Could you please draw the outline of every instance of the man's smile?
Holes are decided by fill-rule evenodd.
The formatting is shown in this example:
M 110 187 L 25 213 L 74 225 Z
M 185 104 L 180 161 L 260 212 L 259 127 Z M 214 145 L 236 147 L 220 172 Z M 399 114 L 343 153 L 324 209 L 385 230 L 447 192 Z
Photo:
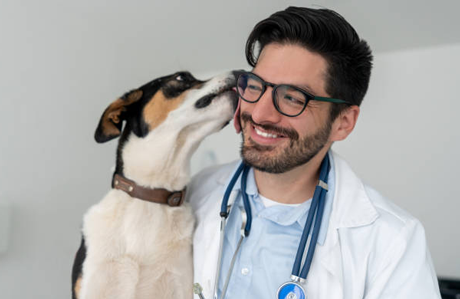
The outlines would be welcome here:
M 280 134 L 272 131 L 265 130 L 261 127 L 253 124 L 249 124 L 250 132 L 250 137 L 254 142 L 265 145 L 272 145 L 288 138 L 283 135 Z
M 268 138 L 275 138 L 282 137 L 284 136 L 279 136 L 275 134 L 271 134 L 267 132 L 264 132 L 263 129 L 259 129 L 255 126 L 253 126 L 255 130 L 256 133 L 260 136 L 262 136 Z
M 277 143 L 282 142 L 285 140 L 289 140 L 293 141 L 298 140 L 299 136 L 295 130 L 283 128 L 269 124 L 257 124 L 253 121 L 251 116 L 246 113 L 241 113 L 241 120 L 243 124 L 243 128 L 247 128 L 249 132 L 248 136 L 251 141 L 261 145 L 273 145 Z

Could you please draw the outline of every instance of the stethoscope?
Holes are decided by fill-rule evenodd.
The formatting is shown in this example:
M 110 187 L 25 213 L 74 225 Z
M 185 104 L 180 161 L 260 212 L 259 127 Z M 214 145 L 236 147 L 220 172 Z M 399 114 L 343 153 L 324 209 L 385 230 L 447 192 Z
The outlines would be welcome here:
M 322 219 L 325 205 L 325 199 L 328 189 L 327 180 L 330 167 L 330 162 L 327 154 L 321 164 L 318 184 L 315 190 L 310 208 L 297 252 L 290 279 L 279 287 L 277 294 L 277 299 L 305 299 L 306 297 L 304 288 L 301 285 L 306 279 L 310 269 L 319 234 Z M 217 294 L 218 283 L 220 282 L 223 248 L 226 222 L 232 208 L 232 203 L 228 204 L 233 188 L 241 174 L 241 191 L 244 208 L 239 208 L 242 216 L 241 235 L 231 261 L 230 267 L 227 273 L 223 289 L 219 299 L 224 299 L 237 256 L 244 238 L 248 237 L 250 233 L 252 221 L 252 217 L 251 208 L 246 190 L 247 177 L 250 167 L 242 162 L 234 174 L 229 183 L 223 197 L 220 214 L 221 218 L 220 233 L 220 241 L 218 259 L 214 289 L 213 298 L 218 299 Z M 314 225 L 308 250 L 302 269 L 301 265 L 309 235 L 314 221 Z

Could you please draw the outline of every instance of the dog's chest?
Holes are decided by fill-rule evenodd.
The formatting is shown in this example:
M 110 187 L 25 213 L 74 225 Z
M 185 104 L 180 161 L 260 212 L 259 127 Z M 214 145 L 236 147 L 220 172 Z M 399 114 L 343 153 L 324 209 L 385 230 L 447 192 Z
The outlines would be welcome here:
M 188 205 L 177 207 L 170 207 L 143 201 L 131 198 L 121 191 L 112 189 L 100 203 L 92 207 L 85 216 L 83 233 L 88 245 L 88 258 L 107 259 L 128 255 L 147 265 L 156 262 L 164 256 L 190 245 L 194 224 L 191 210 Z

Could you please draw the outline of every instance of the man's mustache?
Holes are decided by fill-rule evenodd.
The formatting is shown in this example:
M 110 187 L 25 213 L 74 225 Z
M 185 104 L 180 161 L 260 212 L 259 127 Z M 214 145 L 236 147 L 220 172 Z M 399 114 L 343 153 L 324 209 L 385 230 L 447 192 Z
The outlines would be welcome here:
M 259 124 L 257 123 L 253 120 L 251 115 L 246 112 L 242 112 L 240 118 L 242 122 L 248 122 L 259 127 L 260 127 L 265 130 L 268 131 L 275 133 L 278 135 L 282 135 L 289 138 L 293 140 L 298 140 L 299 138 L 299 134 L 294 130 L 280 127 L 269 124 Z

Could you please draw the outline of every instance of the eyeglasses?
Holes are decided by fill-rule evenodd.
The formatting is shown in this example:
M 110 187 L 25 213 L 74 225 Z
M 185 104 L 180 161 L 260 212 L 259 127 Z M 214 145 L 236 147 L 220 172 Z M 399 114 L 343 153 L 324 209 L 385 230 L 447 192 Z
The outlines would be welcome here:
M 255 103 L 262 97 L 268 86 L 273 87 L 272 95 L 273 103 L 278 112 L 286 116 L 293 117 L 300 115 L 305 109 L 309 101 L 312 100 L 335 103 L 340 103 L 351 104 L 343 100 L 324 97 L 315 96 L 293 85 L 279 84 L 279 85 L 267 82 L 251 72 L 243 72 L 238 76 L 237 83 L 237 91 L 239 96 L 245 101 L 251 103 Z

